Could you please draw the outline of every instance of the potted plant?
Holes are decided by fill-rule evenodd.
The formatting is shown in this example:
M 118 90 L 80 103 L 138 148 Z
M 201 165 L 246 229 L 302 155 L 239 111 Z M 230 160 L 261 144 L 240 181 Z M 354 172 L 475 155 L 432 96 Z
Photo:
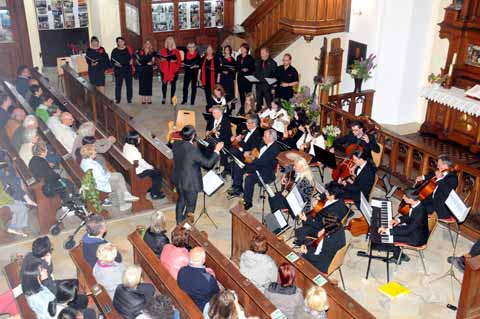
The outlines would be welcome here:
M 307 86 L 302 86 L 299 91 L 299 92 L 295 94 L 293 98 L 289 101 L 283 101 L 282 106 L 287 112 L 291 119 L 293 117 L 295 108 L 299 107 L 304 109 L 309 122 L 318 120 L 320 113 L 320 108 L 314 97 L 310 94 L 310 88 Z
M 80 192 L 87 205 L 96 211 L 97 214 L 100 214 L 102 211 L 102 204 L 100 200 L 100 193 L 97 189 L 95 180 L 91 169 L 89 169 L 82 178 Z
M 363 59 L 363 58 L 355 60 L 351 67 L 350 74 L 353 79 L 354 79 L 355 85 L 354 93 L 360 93 L 362 88 L 362 83 L 372 77 L 371 72 L 378 66 L 374 62 L 376 55 L 370 54 L 367 59 Z
M 335 126 L 331 125 L 326 125 L 322 130 L 323 133 L 326 137 L 326 147 L 327 149 L 332 147 L 334 142 L 335 138 L 340 135 L 341 132 L 339 128 Z
M 436 75 L 433 73 L 431 73 L 428 77 L 428 82 L 435 88 L 437 88 L 441 86 L 446 80 L 448 76 L 449 75 L 445 75 L 443 76 L 440 74 Z

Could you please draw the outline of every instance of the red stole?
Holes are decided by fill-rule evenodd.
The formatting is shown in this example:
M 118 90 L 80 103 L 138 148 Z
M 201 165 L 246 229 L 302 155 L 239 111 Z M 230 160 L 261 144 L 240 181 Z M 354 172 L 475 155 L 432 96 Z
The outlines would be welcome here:
M 167 83 L 173 81 L 174 78 L 177 72 L 179 71 L 181 63 L 181 57 L 179 52 L 178 49 L 174 49 L 172 53 L 172 54 L 176 56 L 177 60 L 178 61 L 174 61 L 160 60 L 160 72 L 162 73 L 163 77 L 163 83 Z M 169 55 L 167 48 L 163 48 L 160 53 L 161 56 L 166 57 Z
M 202 84 L 204 87 L 207 83 L 206 74 L 206 65 L 207 61 L 211 62 L 210 63 L 210 72 L 211 70 L 210 77 L 211 87 L 212 89 L 215 85 L 215 67 L 214 58 L 213 56 L 211 60 L 208 60 L 209 59 L 205 58 L 202 65 L 202 72 L 201 77 L 202 75 L 201 81 L 202 79 Z

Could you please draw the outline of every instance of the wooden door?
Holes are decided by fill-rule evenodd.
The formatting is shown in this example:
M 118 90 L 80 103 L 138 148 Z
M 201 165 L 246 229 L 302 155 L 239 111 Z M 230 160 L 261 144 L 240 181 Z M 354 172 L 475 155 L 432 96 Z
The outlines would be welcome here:
M 11 80 L 16 77 L 16 70 L 19 65 L 26 65 L 32 68 L 32 58 L 25 13 L 23 1 L 13 0 L 0 0 L 0 76 L 5 77 Z M 36 20 L 36 16 L 31 18 Z

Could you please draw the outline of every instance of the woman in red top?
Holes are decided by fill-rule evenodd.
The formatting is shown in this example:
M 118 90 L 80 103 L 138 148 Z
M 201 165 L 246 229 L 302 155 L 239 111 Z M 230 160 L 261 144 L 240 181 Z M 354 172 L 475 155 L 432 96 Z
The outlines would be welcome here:
M 210 111 L 209 110 L 214 104 L 212 97 L 212 92 L 217 80 L 217 76 L 220 71 L 219 63 L 215 56 L 213 48 L 210 44 L 206 50 L 201 62 L 200 67 L 199 80 L 204 88 L 206 101 L 207 101 L 206 112 Z
M 163 92 L 162 104 L 166 103 L 167 86 L 170 82 L 171 88 L 171 99 L 175 95 L 176 87 L 176 82 L 177 80 L 182 58 L 181 57 L 180 52 L 176 47 L 175 42 L 173 37 L 167 37 L 165 41 L 165 46 L 160 52 L 159 59 L 160 69 L 162 80 L 162 94 Z

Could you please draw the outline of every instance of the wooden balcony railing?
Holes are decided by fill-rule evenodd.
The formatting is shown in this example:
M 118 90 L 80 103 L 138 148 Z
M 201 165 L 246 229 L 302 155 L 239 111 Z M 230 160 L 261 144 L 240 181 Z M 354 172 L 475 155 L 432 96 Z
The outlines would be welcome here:
M 384 128 L 380 128 L 376 132 L 377 141 L 384 146 L 384 151 L 380 167 L 380 169 L 390 173 L 406 186 L 412 186 L 416 176 L 435 171 L 436 161 L 440 154 L 433 149 L 426 146 L 406 137 Z M 454 163 L 458 165 L 458 173 L 459 183 L 457 191 L 471 209 L 469 216 L 461 228 L 464 235 L 470 238 L 480 238 L 480 170 L 471 166 L 461 163 Z M 349 129 L 349 123 L 358 118 L 355 114 L 347 112 L 332 105 L 321 105 L 320 126 L 332 125 L 337 126 L 341 129 L 342 135 L 347 133 Z
M 341 109 L 351 114 L 371 116 L 374 96 L 375 90 L 366 90 L 359 93 L 346 93 L 335 95 L 329 96 L 329 105 L 338 109 Z

